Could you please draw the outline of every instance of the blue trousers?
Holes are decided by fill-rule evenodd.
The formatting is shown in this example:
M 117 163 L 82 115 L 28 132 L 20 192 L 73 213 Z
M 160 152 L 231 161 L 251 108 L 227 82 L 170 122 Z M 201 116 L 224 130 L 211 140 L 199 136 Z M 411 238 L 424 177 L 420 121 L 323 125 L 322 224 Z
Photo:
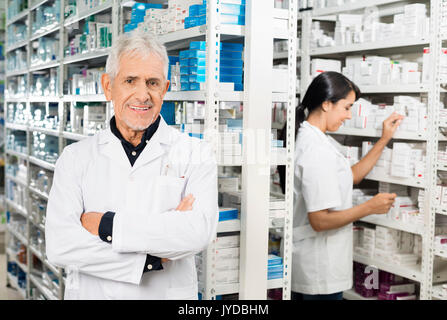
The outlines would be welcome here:
M 315 295 L 303 294 L 295 292 L 291 292 L 291 300 L 311 301 L 312 300 L 343 300 L 343 292 L 339 292 L 331 294 L 319 294 Z

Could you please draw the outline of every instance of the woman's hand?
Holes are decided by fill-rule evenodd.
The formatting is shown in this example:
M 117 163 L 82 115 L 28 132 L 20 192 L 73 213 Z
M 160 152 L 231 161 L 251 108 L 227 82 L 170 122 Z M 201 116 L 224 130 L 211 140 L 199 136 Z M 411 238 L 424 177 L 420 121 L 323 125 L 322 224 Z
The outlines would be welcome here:
M 387 144 L 392 138 L 395 132 L 404 118 L 405 117 L 395 112 L 393 112 L 387 119 L 383 121 L 382 138 Z
M 384 214 L 388 213 L 392 206 L 394 202 L 397 195 L 395 193 L 389 194 L 391 193 L 379 193 L 365 203 L 368 209 L 367 212 L 369 214 Z

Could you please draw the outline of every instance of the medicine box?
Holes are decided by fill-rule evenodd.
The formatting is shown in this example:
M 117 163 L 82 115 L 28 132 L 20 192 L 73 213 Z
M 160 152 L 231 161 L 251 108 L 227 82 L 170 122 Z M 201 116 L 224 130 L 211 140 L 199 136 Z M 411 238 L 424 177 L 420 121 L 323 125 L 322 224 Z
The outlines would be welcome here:
M 278 256 L 273 254 L 269 254 L 268 257 L 268 266 L 277 265 L 282 264 L 283 261 L 281 257 Z
M 234 235 L 230 236 L 221 236 L 216 238 L 215 243 L 216 249 L 232 248 L 239 247 L 240 245 L 240 236 L 238 235 Z
M 228 220 L 237 219 L 238 217 L 238 210 L 234 208 L 219 208 L 219 221 L 224 221 Z

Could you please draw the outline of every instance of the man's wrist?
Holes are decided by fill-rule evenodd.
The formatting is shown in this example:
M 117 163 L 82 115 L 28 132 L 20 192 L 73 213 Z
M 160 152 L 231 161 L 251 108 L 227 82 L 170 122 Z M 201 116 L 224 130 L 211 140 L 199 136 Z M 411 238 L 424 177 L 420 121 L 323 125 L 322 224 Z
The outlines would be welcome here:
M 98 232 L 100 239 L 106 242 L 111 243 L 112 241 L 113 225 L 113 221 L 115 213 L 110 211 L 107 211 L 102 217 L 99 226 Z

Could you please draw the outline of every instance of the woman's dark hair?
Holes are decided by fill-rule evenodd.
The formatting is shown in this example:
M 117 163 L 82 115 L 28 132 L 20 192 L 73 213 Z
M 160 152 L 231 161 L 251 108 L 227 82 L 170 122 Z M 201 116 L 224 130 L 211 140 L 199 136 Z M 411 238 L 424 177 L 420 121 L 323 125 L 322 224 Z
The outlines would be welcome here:
M 356 101 L 360 98 L 361 93 L 358 87 L 349 79 L 340 73 L 336 72 L 324 72 L 313 79 L 306 92 L 300 104 L 296 109 L 295 116 L 295 138 L 296 138 L 300 125 L 306 118 L 306 109 L 308 115 L 322 106 L 323 102 L 330 101 L 328 102 L 336 103 L 340 100 L 346 98 L 350 92 L 354 91 Z M 285 166 L 278 166 L 278 173 L 279 173 L 281 189 L 285 194 Z M 284 145 L 286 145 L 286 132 L 287 122 L 280 132 L 278 139 L 284 141 Z

